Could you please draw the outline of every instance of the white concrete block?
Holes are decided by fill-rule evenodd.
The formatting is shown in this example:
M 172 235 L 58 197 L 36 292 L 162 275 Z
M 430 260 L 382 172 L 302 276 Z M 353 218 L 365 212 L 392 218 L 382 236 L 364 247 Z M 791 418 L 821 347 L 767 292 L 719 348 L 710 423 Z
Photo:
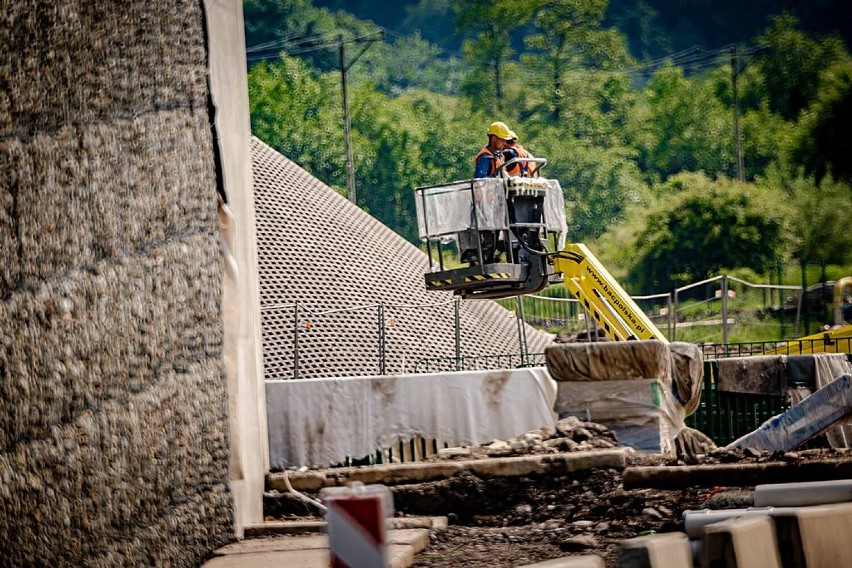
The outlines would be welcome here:
M 781 568 L 781 561 L 777 545 L 774 519 L 768 516 L 755 516 L 734 519 L 706 526 L 703 542 L 701 564 L 705 568 L 727 567 L 732 568 Z
M 693 563 L 689 541 L 686 534 L 679 533 L 665 533 L 639 537 L 622 541 L 618 557 L 618 567 L 623 568 L 691 568 Z

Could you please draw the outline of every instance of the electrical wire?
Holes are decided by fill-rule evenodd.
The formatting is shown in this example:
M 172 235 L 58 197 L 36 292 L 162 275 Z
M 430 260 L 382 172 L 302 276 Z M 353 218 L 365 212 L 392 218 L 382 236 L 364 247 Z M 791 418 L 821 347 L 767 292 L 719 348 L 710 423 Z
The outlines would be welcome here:
M 280 49 L 275 44 L 279 42 L 272 42 L 274 47 L 267 47 L 264 43 L 246 49 L 247 56 L 245 60 L 252 62 L 279 58 L 282 52 L 290 56 L 296 56 L 340 46 L 341 44 L 356 43 L 367 41 L 377 36 L 381 36 L 384 32 L 383 28 L 378 29 L 362 35 L 347 39 L 339 39 L 341 33 L 333 32 L 296 41 L 282 44 Z M 261 52 L 276 48 L 276 53 L 264 54 Z

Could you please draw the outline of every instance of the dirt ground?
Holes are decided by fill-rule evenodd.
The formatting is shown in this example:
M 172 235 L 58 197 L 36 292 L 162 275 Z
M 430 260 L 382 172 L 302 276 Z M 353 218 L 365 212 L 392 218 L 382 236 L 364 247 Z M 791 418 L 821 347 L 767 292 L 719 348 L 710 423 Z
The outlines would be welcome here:
M 428 548 L 417 556 L 415 566 L 421 568 L 446 568 L 457 566 L 492 568 L 518 566 L 573 554 L 596 554 L 604 558 L 607 566 L 616 566 L 619 541 L 654 531 L 658 533 L 683 530 L 682 515 L 685 510 L 743 508 L 753 505 L 752 487 L 732 488 L 695 488 L 673 491 L 646 489 L 623 490 L 620 470 L 608 469 L 591 471 L 569 476 L 486 480 L 468 476 L 413 486 L 403 486 L 393 490 L 397 511 L 424 514 L 445 514 L 452 523 L 445 529 L 433 531 Z M 848 453 L 817 449 L 783 455 L 757 454 L 753 455 L 721 451 L 701 459 L 698 463 L 758 463 L 852 459 Z M 658 459 L 638 458 L 636 465 L 659 463 Z
M 478 567 L 489 568 L 514 567 L 575 554 L 597 554 L 605 559 L 607 566 L 616 566 L 618 546 L 622 540 L 645 534 L 682 530 L 682 515 L 685 510 L 747 507 L 752 505 L 752 487 L 732 488 L 694 488 L 682 490 L 623 489 L 621 470 L 609 468 L 559 475 L 482 478 L 467 474 L 432 482 L 391 487 L 397 516 L 438 515 L 448 517 L 449 527 L 432 530 L 429 546 L 417 555 L 414 566 L 420 568 Z M 604 447 L 600 440 L 613 440 L 609 432 L 591 423 L 584 423 L 540 439 L 527 435 L 527 447 L 519 443 L 520 438 L 507 441 L 511 449 L 480 446 L 463 455 L 448 454 L 439 459 L 487 459 L 494 449 L 504 455 L 520 455 L 566 449 L 564 440 L 556 444 L 546 440 L 572 437 L 582 445 L 572 446 L 570 451 Z M 785 454 L 717 450 L 685 460 L 690 464 L 795 462 L 852 459 L 852 454 L 828 449 L 813 449 Z M 312 513 L 305 504 L 286 494 L 268 494 L 265 500 L 266 518 L 285 519 L 305 518 Z M 631 465 L 684 465 L 685 461 L 637 453 Z

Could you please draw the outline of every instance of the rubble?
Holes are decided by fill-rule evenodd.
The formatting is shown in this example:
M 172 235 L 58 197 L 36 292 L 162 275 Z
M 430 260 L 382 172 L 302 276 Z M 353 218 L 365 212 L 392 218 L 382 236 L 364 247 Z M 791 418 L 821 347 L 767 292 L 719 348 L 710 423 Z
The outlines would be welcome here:
M 429 461 L 483 459 L 490 458 L 586 451 L 594 449 L 602 449 L 613 448 L 619 445 L 614 433 L 604 425 L 592 422 L 583 421 L 573 416 L 569 416 L 558 421 L 555 426 L 555 432 L 551 433 L 548 428 L 530 430 L 517 437 L 506 440 L 495 440 L 479 446 L 456 448 L 446 448 L 439 450 L 435 456 L 431 457 Z

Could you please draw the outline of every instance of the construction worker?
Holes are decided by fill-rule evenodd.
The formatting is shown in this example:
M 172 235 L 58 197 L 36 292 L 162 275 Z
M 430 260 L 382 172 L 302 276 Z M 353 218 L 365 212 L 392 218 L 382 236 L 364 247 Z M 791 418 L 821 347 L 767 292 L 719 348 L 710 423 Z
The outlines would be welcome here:
M 498 170 L 504 163 L 502 152 L 507 146 L 507 141 L 518 137 L 504 122 L 496 121 L 491 124 L 487 130 L 488 142 L 475 157 L 475 178 L 494 177 L 498 175 Z M 498 243 L 498 237 L 495 231 L 481 230 L 479 234 L 479 240 L 485 264 L 493 263 L 503 248 L 503 242 Z M 474 263 L 478 261 L 476 239 L 474 231 L 470 229 L 459 234 L 459 245 L 462 262 Z
M 515 158 L 534 158 L 534 156 L 530 153 L 518 142 L 517 137 L 506 142 L 506 147 L 503 151 L 503 158 L 506 163 Z M 508 175 L 513 176 L 537 177 L 540 175 L 536 164 L 529 162 L 518 162 L 507 167 L 506 171 Z
M 492 123 L 487 130 L 488 138 L 488 144 L 475 156 L 475 178 L 492 177 L 496 176 L 498 169 L 504 162 L 502 152 L 507 146 L 508 141 L 518 137 L 504 122 L 497 121 Z

